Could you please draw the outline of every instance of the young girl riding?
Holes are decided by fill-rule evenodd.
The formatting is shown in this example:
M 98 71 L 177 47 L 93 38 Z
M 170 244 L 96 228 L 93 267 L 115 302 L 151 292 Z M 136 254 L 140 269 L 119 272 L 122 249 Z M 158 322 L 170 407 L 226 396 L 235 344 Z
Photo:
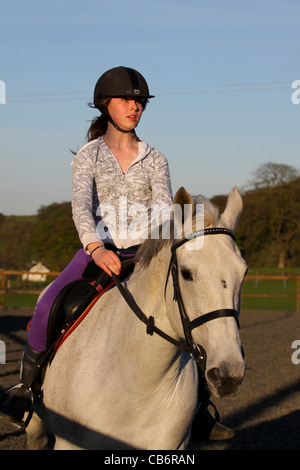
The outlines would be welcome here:
M 99 110 L 101 114 L 93 120 L 87 134 L 88 143 L 82 147 L 76 155 L 72 164 L 73 171 L 72 212 L 74 221 L 82 246 L 68 265 L 50 286 L 37 305 L 30 327 L 22 361 L 21 376 L 21 383 L 7 391 L 0 405 L 0 416 L 13 423 L 24 426 L 22 419 L 31 404 L 31 393 L 24 385 L 36 369 L 37 365 L 45 350 L 47 339 L 47 326 L 52 305 L 63 288 L 73 281 L 81 279 L 91 260 L 110 277 L 112 273 L 120 275 L 122 257 L 135 254 L 139 245 L 145 238 L 145 233 L 130 231 L 130 227 L 136 227 L 135 222 L 140 221 L 139 214 L 130 209 L 136 204 L 142 204 L 150 214 L 151 205 L 158 204 L 170 207 L 173 203 L 168 163 L 165 157 L 153 147 L 138 138 L 135 131 L 149 100 L 155 96 L 149 94 L 148 86 L 143 76 L 137 70 L 120 66 L 107 71 L 100 77 L 95 86 L 93 107 Z M 207 411 L 206 418 L 202 418 L 203 428 L 209 422 L 210 432 L 213 427 L 218 429 L 220 439 L 231 437 L 229 430 L 213 420 Z M 125 200 L 127 213 L 123 212 Z M 110 217 L 112 211 L 115 217 Z

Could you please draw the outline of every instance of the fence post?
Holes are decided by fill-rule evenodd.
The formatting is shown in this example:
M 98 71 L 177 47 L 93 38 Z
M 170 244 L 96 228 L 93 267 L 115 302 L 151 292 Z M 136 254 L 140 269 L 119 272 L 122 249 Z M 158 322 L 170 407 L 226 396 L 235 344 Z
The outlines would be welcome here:
M 3 269 L 1 272 L 1 300 L 0 305 L 3 306 L 4 306 L 4 297 L 5 281 L 5 273 Z

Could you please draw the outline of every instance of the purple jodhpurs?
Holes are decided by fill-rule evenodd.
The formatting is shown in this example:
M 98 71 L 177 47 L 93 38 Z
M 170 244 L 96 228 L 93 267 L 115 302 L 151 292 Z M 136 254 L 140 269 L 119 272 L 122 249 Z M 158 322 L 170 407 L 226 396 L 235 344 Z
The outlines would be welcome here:
M 37 351 L 41 352 L 45 350 L 47 338 L 47 328 L 48 320 L 52 305 L 58 294 L 68 283 L 82 278 L 84 271 L 91 259 L 91 257 L 85 253 L 83 248 L 77 252 L 72 260 L 50 286 L 37 305 L 35 311 L 30 327 L 28 335 L 28 341 L 31 347 Z

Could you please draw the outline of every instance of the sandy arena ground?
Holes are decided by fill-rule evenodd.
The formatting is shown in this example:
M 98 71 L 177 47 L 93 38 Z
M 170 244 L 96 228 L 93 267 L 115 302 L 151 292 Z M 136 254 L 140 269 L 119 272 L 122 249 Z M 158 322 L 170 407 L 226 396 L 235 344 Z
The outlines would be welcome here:
M 292 360 L 292 354 L 298 352 L 291 347 L 293 342 L 300 339 L 300 313 L 276 311 L 269 312 L 257 311 L 243 311 L 240 318 L 242 343 L 246 353 L 247 373 L 238 396 L 231 398 L 213 400 L 221 415 L 222 423 L 233 428 L 237 435 L 229 442 L 205 442 L 192 450 L 300 450 L 300 364 L 294 364 Z M 0 394 L 8 387 L 18 383 L 19 365 L 26 338 L 26 326 L 32 314 L 30 309 L 1 309 L 0 314 L 0 340 L 6 344 L 6 364 L 0 364 Z M 0 420 L 0 450 L 26 450 L 26 436 L 24 432 L 18 430 Z M 300 349 L 299 354 L 295 354 L 300 360 Z

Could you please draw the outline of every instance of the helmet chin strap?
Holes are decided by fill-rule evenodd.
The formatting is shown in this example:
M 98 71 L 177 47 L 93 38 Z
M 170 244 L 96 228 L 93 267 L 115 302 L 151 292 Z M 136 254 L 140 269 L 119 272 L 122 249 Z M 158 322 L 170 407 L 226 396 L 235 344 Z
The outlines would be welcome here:
M 108 113 L 108 119 L 111 124 L 119 131 L 123 133 L 129 133 L 133 131 L 134 130 L 125 130 L 119 127 L 112 119 Z

